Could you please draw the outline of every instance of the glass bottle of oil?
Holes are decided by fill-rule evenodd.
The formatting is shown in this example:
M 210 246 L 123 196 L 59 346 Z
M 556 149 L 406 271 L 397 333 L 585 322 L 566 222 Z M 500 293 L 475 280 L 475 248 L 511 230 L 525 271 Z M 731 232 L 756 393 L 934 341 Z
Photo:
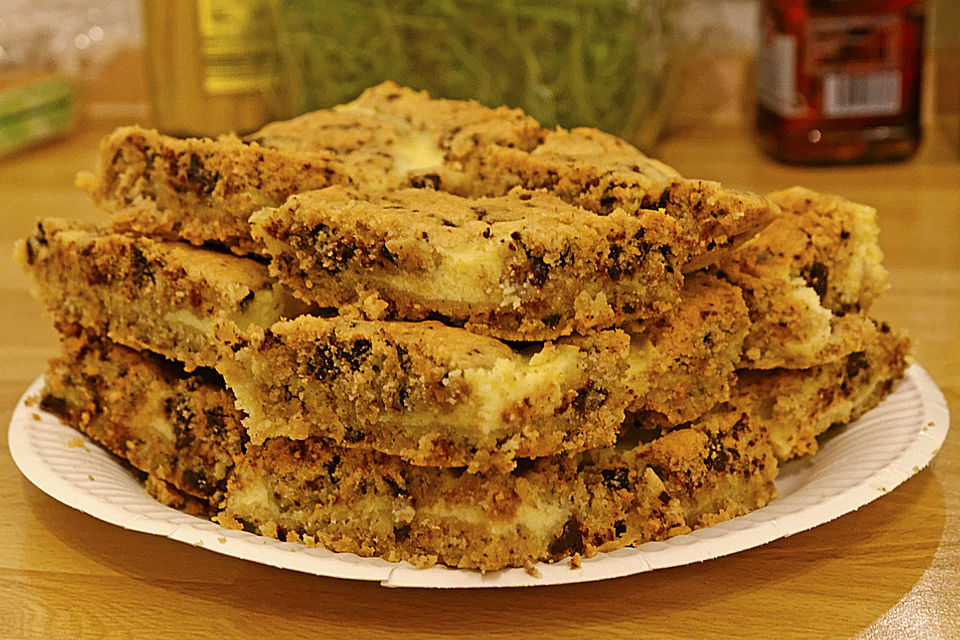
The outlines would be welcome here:
M 177 135 L 215 135 L 228 132 L 247 133 L 273 119 L 290 115 L 286 100 L 280 90 L 275 11 L 270 0 L 144 0 L 148 71 L 154 124 L 160 131 Z

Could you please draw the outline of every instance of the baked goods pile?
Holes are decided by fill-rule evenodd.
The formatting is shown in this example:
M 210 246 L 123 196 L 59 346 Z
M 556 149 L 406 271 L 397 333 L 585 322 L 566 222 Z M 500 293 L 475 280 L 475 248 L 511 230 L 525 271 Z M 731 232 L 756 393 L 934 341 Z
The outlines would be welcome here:
M 101 227 L 48 218 L 15 250 L 63 338 L 63 353 L 50 364 L 40 404 L 142 471 L 148 491 L 167 504 L 266 536 L 396 561 L 488 570 L 582 556 L 685 533 L 757 509 L 772 500 L 780 462 L 817 451 L 816 436 L 873 408 L 903 373 L 908 341 L 867 314 L 885 282 L 874 209 L 798 187 L 760 196 L 685 177 L 620 140 L 595 130 L 546 130 L 517 110 L 440 100 L 386 82 L 339 107 L 268 125 L 246 138 L 178 140 L 136 127 L 122 128 L 103 140 L 99 166 L 77 182 L 112 218 Z

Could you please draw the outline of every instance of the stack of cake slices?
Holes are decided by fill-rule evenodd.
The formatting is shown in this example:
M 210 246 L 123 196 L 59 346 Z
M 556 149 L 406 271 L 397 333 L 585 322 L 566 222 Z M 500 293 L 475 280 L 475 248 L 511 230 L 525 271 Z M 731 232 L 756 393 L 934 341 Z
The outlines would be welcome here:
M 63 354 L 51 362 L 41 404 L 143 472 L 149 492 L 165 503 L 266 536 L 396 561 L 487 570 L 583 556 L 680 534 L 758 509 L 776 496 L 774 481 L 781 461 L 817 451 L 817 435 L 872 408 L 905 370 L 906 340 L 866 314 L 885 281 L 874 209 L 797 187 L 760 197 L 683 176 L 618 139 L 591 129 L 546 130 L 520 111 L 441 100 L 388 83 L 370 89 L 352 103 L 269 125 L 247 138 L 175 139 L 138 127 L 122 128 L 103 140 L 98 168 L 77 181 L 112 218 L 102 227 L 46 218 L 16 251 L 63 338 Z

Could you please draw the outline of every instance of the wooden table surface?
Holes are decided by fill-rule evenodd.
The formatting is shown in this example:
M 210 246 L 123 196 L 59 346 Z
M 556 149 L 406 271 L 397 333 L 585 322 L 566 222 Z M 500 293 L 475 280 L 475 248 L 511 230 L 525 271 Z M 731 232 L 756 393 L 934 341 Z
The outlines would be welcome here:
M 102 220 L 87 198 L 71 186 L 75 171 L 91 167 L 103 127 L 90 127 L 66 139 L 0 160 L 0 426 L 5 436 L 0 441 L 0 637 L 73 638 L 147 637 L 154 638 L 229 637 L 434 637 L 441 635 L 608 637 L 760 637 L 960 638 L 960 435 L 955 427 L 933 464 L 880 500 L 813 530 L 710 562 L 589 584 L 510 590 L 437 591 L 388 589 L 369 583 L 315 577 L 241 561 L 162 538 L 121 530 L 58 503 L 24 480 L 10 459 L 5 432 L 15 402 L 57 349 L 56 336 L 27 291 L 25 278 L 9 257 L 14 239 L 28 234 L 36 217 L 53 215 Z M 915 341 L 915 356 L 941 387 L 955 416 L 960 414 L 960 156 L 956 136 L 936 128 L 917 157 L 907 163 L 855 168 L 802 169 L 774 164 L 753 148 L 748 130 L 687 131 L 664 145 L 659 155 L 685 174 L 762 192 L 798 183 L 874 205 L 880 212 L 883 245 L 893 287 L 877 305 L 877 314 L 910 332 Z

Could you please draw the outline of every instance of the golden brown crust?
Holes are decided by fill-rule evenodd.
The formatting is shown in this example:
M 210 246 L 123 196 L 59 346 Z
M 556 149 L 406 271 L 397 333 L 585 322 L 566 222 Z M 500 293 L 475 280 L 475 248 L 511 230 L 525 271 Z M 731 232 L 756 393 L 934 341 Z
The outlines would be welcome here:
M 543 191 L 514 191 L 502 197 L 469 199 L 432 191 L 410 189 L 378 194 L 333 187 L 293 196 L 280 208 L 263 210 L 252 217 L 253 234 L 271 256 L 271 271 L 305 300 L 339 308 L 359 302 L 372 290 L 386 303 L 386 317 L 412 321 L 438 316 L 474 332 L 510 340 L 548 340 L 573 332 L 582 333 L 635 319 L 662 314 L 675 304 L 682 283 L 681 268 L 687 256 L 681 252 L 682 236 L 675 220 L 653 210 L 628 216 L 619 210 L 602 216 L 574 207 Z
M 543 130 L 537 122 L 518 109 L 485 107 L 474 101 L 432 99 L 427 92 L 408 89 L 387 81 L 366 90 L 353 101 L 333 108 L 309 113 L 287 121 L 271 123 L 249 136 L 248 140 L 267 147 L 283 151 L 306 152 L 322 149 L 339 155 L 367 153 L 390 161 L 390 171 L 403 171 L 425 163 L 417 162 L 416 149 L 398 149 L 404 140 L 411 137 L 428 143 L 431 151 L 435 147 L 447 164 L 466 161 L 479 147 L 500 146 L 530 150 L 540 143 Z

